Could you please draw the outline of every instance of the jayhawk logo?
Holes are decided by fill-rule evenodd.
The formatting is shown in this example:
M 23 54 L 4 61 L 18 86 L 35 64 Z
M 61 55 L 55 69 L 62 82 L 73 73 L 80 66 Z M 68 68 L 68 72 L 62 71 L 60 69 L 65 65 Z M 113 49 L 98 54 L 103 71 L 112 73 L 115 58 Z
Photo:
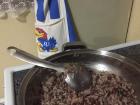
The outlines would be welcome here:
M 37 37 L 37 42 L 38 40 L 37 44 L 39 51 L 43 51 L 41 52 L 45 51 L 50 52 L 54 52 L 58 51 L 58 47 L 57 49 L 56 46 L 57 43 L 54 37 L 52 37 L 48 38 L 48 36 L 46 32 L 42 29 L 40 28 L 36 28 L 35 33 L 35 34 Z

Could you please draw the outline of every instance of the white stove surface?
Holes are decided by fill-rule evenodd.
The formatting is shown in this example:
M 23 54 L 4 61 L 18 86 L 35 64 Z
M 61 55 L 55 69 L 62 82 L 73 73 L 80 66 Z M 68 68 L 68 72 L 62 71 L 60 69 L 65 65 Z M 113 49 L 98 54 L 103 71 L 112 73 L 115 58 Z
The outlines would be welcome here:
M 12 73 L 16 71 L 19 71 L 28 69 L 33 67 L 33 65 L 29 64 L 24 64 L 26 65 L 17 66 L 8 68 L 4 70 L 4 92 L 5 100 L 4 98 L 5 103 L 4 101 L 5 105 L 15 105 L 14 102 L 14 91 L 13 80 Z
M 6 68 L 4 71 L 4 94 L 5 98 L 3 99 L 5 102 L 4 101 L 5 105 L 14 105 L 14 90 L 13 83 L 12 79 L 13 81 L 12 73 L 16 71 L 19 71 L 29 69 L 33 67 L 33 65 L 29 64 L 24 64 L 26 65 L 22 65 L 14 67 Z M 134 42 L 124 43 L 116 45 L 103 48 L 97 49 L 100 50 L 104 50 L 106 51 L 113 50 L 126 47 L 135 45 L 140 44 L 140 41 L 136 41 Z

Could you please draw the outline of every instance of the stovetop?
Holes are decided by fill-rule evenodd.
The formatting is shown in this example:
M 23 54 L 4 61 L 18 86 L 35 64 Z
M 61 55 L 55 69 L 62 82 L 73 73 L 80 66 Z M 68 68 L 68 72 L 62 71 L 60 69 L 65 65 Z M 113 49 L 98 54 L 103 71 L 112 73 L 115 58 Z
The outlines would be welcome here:
M 132 59 L 138 63 L 140 63 L 140 44 L 136 44 L 138 45 L 134 45 L 122 48 L 118 48 L 114 50 L 112 49 L 108 51 L 113 52 L 114 52 L 118 54 L 120 54 L 124 56 L 129 57 L 131 59 Z M 30 69 L 28 69 L 26 70 L 13 72 L 13 76 L 14 86 L 14 91 L 15 99 L 14 97 L 15 101 L 15 105 L 17 105 L 17 102 L 16 104 L 17 100 L 17 97 L 16 97 L 18 94 L 19 87 L 21 83 L 21 82 L 26 74 Z

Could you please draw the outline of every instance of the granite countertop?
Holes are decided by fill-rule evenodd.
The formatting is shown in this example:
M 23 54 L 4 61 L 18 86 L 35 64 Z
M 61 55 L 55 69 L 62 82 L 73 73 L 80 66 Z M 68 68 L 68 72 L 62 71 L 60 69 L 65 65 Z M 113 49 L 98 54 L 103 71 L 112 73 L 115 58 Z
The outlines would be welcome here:
M 110 51 L 113 52 L 114 52 L 118 54 L 122 55 L 131 59 L 137 62 L 138 63 L 140 63 L 140 44 L 132 46 L 131 46 L 123 48 L 122 48 L 115 50 Z

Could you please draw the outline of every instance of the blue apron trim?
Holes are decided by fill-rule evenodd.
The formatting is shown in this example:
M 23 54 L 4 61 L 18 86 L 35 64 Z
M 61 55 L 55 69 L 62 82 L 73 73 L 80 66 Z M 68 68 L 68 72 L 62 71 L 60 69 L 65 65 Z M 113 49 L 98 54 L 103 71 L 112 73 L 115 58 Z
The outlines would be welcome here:
M 44 7 L 44 0 L 37 0 L 37 6 L 38 4 L 37 9 L 37 14 L 36 14 L 38 22 L 39 21 L 44 22 L 45 20 Z
M 69 10 L 67 0 L 64 0 L 66 9 L 67 20 L 68 26 L 69 36 L 70 42 L 73 42 L 77 40 L 76 31 L 75 33 L 73 22 L 71 18 L 70 9 Z
M 58 4 L 58 0 L 49 0 L 48 5 L 49 3 L 50 16 L 51 19 L 56 19 L 60 18 L 59 8 Z

